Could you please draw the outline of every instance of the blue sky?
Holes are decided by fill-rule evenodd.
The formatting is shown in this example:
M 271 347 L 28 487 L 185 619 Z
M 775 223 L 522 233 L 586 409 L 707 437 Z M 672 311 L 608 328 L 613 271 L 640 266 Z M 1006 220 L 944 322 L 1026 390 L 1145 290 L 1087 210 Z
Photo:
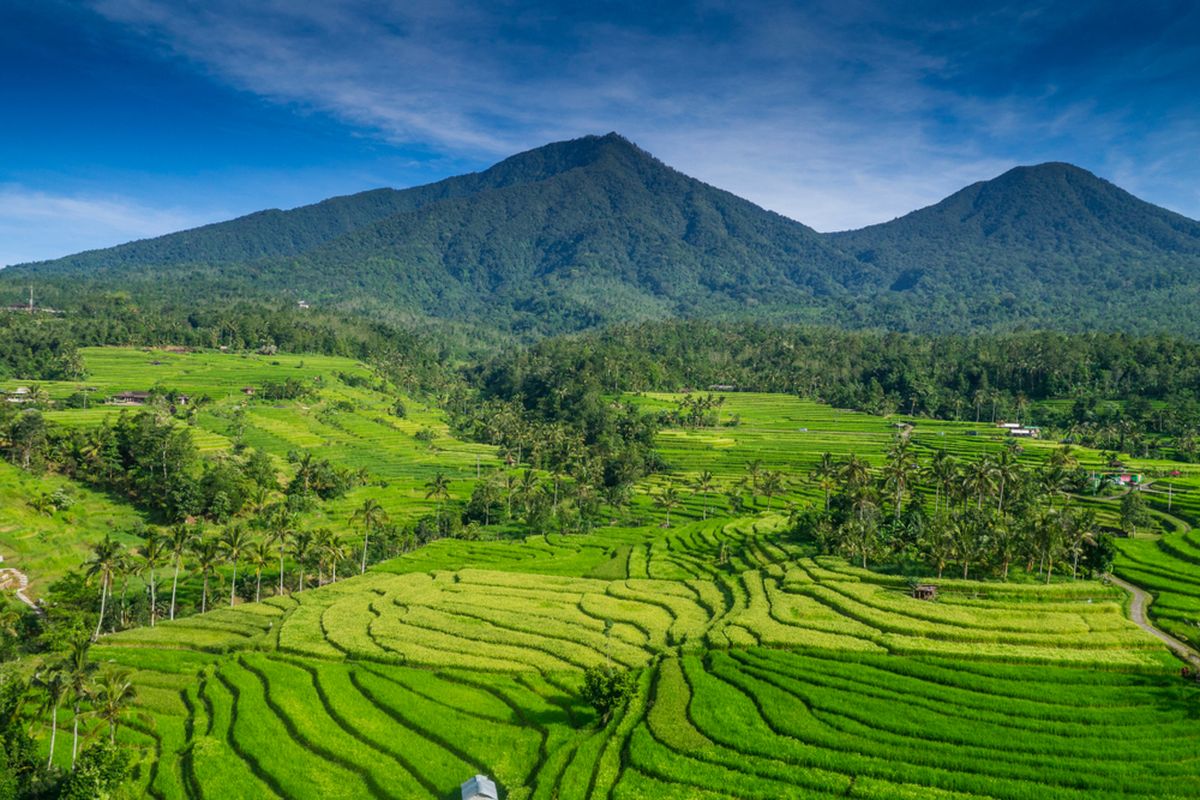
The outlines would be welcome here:
M 670 165 L 822 230 L 846 229 L 893 218 L 1018 164 L 1062 159 L 1085 167 L 1151 201 L 1200 219 L 1200 4 L 1193 2 L 952 3 L 842 0 L 838 2 L 550 3 L 359 0 L 195 0 L 0 0 L 0 264 L 51 257 L 219 220 L 267 207 L 286 208 L 368 188 L 410 186 L 487 166 L 511 153 L 556 140 L 616 129 Z

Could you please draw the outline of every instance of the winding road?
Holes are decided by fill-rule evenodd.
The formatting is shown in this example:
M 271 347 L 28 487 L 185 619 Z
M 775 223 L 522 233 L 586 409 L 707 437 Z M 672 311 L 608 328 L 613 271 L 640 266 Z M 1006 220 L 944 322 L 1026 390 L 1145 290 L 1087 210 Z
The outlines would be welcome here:
M 1131 593 L 1132 597 L 1130 608 L 1130 615 L 1133 622 L 1145 631 L 1159 639 L 1177 655 L 1195 667 L 1200 669 L 1200 653 L 1181 641 L 1154 626 L 1147 618 L 1146 610 L 1153 598 L 1143 589 L 1109 573 L 1108 579 L 1115 585 Z

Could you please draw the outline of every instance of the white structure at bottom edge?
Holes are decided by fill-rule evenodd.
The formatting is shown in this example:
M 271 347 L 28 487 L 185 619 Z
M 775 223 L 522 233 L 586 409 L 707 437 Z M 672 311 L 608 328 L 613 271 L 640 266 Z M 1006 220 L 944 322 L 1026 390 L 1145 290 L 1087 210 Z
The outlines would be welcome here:
M 462 800 L 499 800 L 499 795 L 495 783 L 485 775 L 477 775 L 462 784 L 461 788 Z

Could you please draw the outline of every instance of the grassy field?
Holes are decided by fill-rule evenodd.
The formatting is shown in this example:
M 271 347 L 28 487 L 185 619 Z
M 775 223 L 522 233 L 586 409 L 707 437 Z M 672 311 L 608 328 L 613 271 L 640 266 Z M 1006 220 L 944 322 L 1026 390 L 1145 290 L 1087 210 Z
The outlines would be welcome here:
M 338 500 L 320 505 L 301 519 L 303 528 L 329 527 L 345 537 L 361 537 L 349 524 L 350 514 L 367 498 L 375 498 L 393 520 L 401 522 L 433 511 L 436 501 L 427 499 L 425 485 L 438 471 L 449 477 L 451 499 L 468 498 L 477 477 L 499 467 L 494 448 L 460 441 L 451 436 L 442 411 L 405 396 L 407 415 L 402 419 L 391 413 L 397 396 L 344 382 L 340 376 L 377 381 L 365 366 L 348 359 L 320 356 L 227 354 L 216 352 L 176 353 L 159 350 L 87 348 L 80 351 L 90 376 L 86 382 L 44 382 L 36 385 L 54 400 L 62 400 L 84 387 L 95 388 L 89 409 L 55 409 L 44 413 L 50 425 L 96 426 L 124 410 L 101 402 L 116 393 L 160 388 L 212 401 L 201 405 L 190 430 L 200 452 L 213 456 L 231 451 L 233 411 L 244 407 L 244 443 L 272 454 L 282 475 L 290 478 L 289 453 L 307 451 L 338 466 L 366 472 L 366 481 Z M 0 461 L 0 557 L 30 576 L 33 594 L 67 570 L 79 565 L 91 545 L 109 531 L 122 535 L 135 525 L 155 522 L 119 498 L 101 494 L 55 476 L 32 476 Z M 294 402 L 248 398 L 241 389 L 294 378 L 320 386 L 312 397 Z M 76 503 L 70 510 L 45 515 L 33 511 L 30 498 L 65 486 Z M 29 383 L 0 382 L 0 390 L 9 390 Z
M 604 525 L 587 534 L 506 536 L 484 542 L 445 538 L 332 585 L 105 636 L 93 656 L 135 669 L 140 716 L 128 718 L 119 736 L 137 749 L 137 792 L 155 798 L 453 798 L 461 781 L 480 771 L 494 777 L 509 800 L 804 798 L 1193 798 L 1200 795 L 1200 690 L 1179 680 L 1177 660 L 1126 617 L 1126 595 L 1101 581 L 1019 582 L 940 580 L 936 603 L 911 598 L 908 578 L 858 568 L 790 537 L 786 507 L 820 500 L 805 476 L 824 451 L 879 461 L 897 422 L 778 395 L 735 394 L 721 410 L 736 426 L 662 432 L 658 445 L 670 469 L 637 487 L 631 524 Z M 349 509 L 372 496 L 399 520 L 427 512 L 423 483 L 438 470 L 451 475 L 453 498 L 466 498 L 477 474 L 500 468 L 494 451 L 452 439 L 441 412 L 408 397 L 406 419 L 389 414 L 395 396 L 338 379 L 367 372 L 347 359 L 97 350 L 84 352 L 98 394 L 160 385 L 214 398 L 194 419 L 198 444 L 214 454 L 232 446 L 231 410 L 245 403 L 245 442 L 273 454 L 283 471 L 289 451 L 305 450 L 369 474 L 367 484 L 305 519 L 350 534 Z M 25 496 L 61 487 L 62 477 L 33 477 L 0 463 L 0 552 L 46 576 L 78 564 L 88 540 L 135 525 L 140 515 L 119 500 L 74 487 L 75 505 L 49 516 L 34 513 Z M 1200 602 L 1200 537 L 1186 528 L 1200 473 L 1183 470 L 1169 516 L 1160 495 L 1150 495 L 1159 516 L 1146 537 L 1122 543 L 1118 571 L 1157 594 L 1152 610 L 1166 629 L 1191 637 Z M 919 421 L 912 435 L 923 456 L 940 447 L 968 459 L 1003 447 L 1003 435 L 992 425 Z M 580 697 L 583 670 L 599 663 L 628 668 L 638 680 L 632 699 L 605 723 Z M 760 495 L 747 516 L 730 518 L 724 497 L 753 460 L 789 475 L 789 486 L 771 505 Z M 247 401 L 239 389 L 290 375 L 322 379 L 318 394 L 304 402 Z M 687 492 L 669 527 L 649 498 L 669 480 L 683 488 L 704 469 L 714 473 L 720 487 L 707 494 Z M 55 424 L 97 424 L 112 408 L 51 411 Z M 1057 442 L 1028 442 L 1020 458 L 1031 465 L 1047 457 Z M 674 395 L 631 397 L 646 408 L 669 408 Z M 57 758 L 66 760 L 70 714 L 62 714 Z M 1115 499 L 1085 501 L 1111 520 Z M 1100 468 L 1100 453 L 1078 450 L 1083 466 Z M 43 385 L 54 398 L 72 394 L 76 385 Z M 1150 473 L 1179 468 L 1165 462 L 1133 465 Z

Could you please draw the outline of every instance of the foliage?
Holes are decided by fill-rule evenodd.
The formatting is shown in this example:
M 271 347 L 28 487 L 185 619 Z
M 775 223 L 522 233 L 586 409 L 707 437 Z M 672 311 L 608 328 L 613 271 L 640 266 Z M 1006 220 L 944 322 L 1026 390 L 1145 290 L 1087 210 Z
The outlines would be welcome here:
M 633 671 L 606 666 L 595 665 L 584 671 L 581 695 L 596 711 L 603 723 L 632 696 L 636 688 L 637 676 Z

